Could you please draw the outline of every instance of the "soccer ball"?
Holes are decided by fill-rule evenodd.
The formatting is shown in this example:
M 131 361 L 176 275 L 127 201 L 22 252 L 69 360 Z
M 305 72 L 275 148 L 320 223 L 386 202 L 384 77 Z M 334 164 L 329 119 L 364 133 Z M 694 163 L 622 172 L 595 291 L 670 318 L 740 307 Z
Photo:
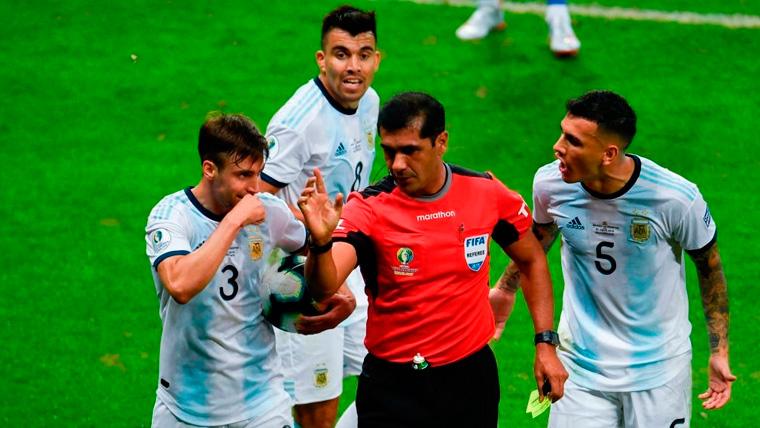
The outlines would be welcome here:
M 305 256 L 297 255 L 288 255 L 274 261 L 263 274 L 261 280 L 261 294 L 263 306 L 263 317 L 275 327 L 288 332 L 296 332 L 295 322 L 301 314 L 310 316 L 319 314 L 308 291 L 304 275 Z

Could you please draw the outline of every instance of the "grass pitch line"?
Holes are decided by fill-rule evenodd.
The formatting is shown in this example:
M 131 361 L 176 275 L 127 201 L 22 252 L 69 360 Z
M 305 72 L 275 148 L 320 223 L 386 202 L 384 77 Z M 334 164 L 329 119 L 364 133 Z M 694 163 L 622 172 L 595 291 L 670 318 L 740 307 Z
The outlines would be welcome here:
M 570 4 L 571 13 L 575 15 L 602 18 L 616 20 L 627 20 L 652 21 L 693 25 L 715 25 L 730 28 L 760 28 L 760 17 L 751 15 L 704 14 L 676 11 L 672 12 L 616 7 L 607 7 L 595 5 L 578 5 Z M 511 13 L 544 15 L 545 3 L 526 3 L 502 2 L 503 9 Z M 471 0 L 409 0 L 416 3 L 427 4 L 445 4 L 453 6 L 467 6 L 474 7 L 475 2 Z

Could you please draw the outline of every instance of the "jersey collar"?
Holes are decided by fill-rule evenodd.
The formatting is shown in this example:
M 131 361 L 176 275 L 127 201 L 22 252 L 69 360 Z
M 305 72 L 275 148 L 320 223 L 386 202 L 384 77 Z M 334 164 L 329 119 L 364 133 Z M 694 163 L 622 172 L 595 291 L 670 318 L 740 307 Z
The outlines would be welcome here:
M 337 110 L 341 113 L 347 115 L 352 115 L 356 113 L 357 109 L 353 109 L 344 107 L 337 102 L 329 93 L 326 88 L 318 77 L 313 78 L 314 82 L 331 105 L 331 106 Z
M 451 167 L 446 163 L 444 163 L 445 171 L 446 175 L 444 184 L 439 191 L 434 194 L 425 196 L 414 197 L 413 199 L 426 202 L 431 202 L 436 201 L 440 199 L 445 196 L 451 186 L 452 180 L 452 174 Z
M 585 191 L 595 198 L 608 200 L 617 198 L 628 192 L 635 184 L 641 172 L 641 160 L 635 155 L 627 154 L 625 155 L 633 159 L 634 163 L 634 170 L 631 176 L 624 186 L 619 190 L 613 193 L 607 194 L 594 191 L 581 182 L 581 185 Z
M 214 221 L 220 222 L 224 217 L 223 215 L 218 215 L 212 212 L 203 206 L 200 202 L 191 191 L 192 187 L 188 187 L 184 189 L 185 194 L 187 197 L 197 210 L 201 212 L 201 214 Z

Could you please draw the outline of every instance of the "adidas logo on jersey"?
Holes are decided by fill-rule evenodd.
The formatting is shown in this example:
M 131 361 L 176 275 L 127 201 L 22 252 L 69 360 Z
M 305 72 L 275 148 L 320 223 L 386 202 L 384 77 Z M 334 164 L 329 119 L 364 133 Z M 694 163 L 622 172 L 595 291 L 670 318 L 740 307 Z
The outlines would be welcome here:
M 576 217 L 566 224 L 567 229 L 568 228 L 580 230 L 585 230 L 585 228 L 582 224 L 578 217 Z
M 341 142 L 336 150 L 335 155 L 336 157 L 343 156 L 347 153 L 347 151 L 343 143 Z

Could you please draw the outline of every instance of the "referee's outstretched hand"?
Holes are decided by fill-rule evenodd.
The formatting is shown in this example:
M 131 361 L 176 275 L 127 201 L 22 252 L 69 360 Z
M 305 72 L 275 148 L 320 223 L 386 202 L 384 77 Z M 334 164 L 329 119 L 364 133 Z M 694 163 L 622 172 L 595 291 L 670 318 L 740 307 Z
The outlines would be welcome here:
M 312 242 L 318 245 L 322 245 L 330 241 L 333 231 L 336 227 L 340 218 L 343 206 L 343 194 L 337 194 L 334 202 L 330 202 L 321 172 L 318 168 L 315 168 L 313 177 L 309 177 L 298 201 L 298 205 L 304 216 L 304 222 L 311 235 Z

